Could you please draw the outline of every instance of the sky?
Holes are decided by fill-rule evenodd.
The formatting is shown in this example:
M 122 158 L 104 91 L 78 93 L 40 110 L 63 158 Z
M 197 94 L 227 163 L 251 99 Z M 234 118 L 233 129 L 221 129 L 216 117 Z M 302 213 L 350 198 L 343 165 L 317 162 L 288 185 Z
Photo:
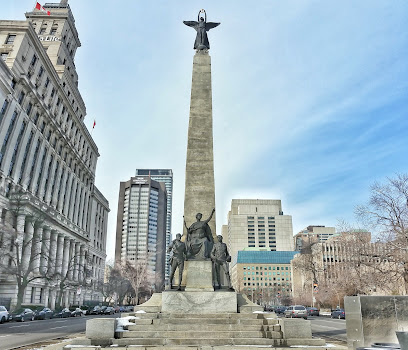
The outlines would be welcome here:
M 192 66 L 195 30 L 182 24 L 182 20 L 196 20 L 198 12 L 203 7 L 207 12 L 208 20 L 222 24 L 208 33 L 211 47 L 214 136 L 214 157 L 217 219 L 217 232 L 225 224 L 232 199 L 281 199 L 284 214 L 292 215 L 294 234 L 309 225 L 337 226 L 339 220 L 354 221 L 354 206 L 368 202 L 370 185 L 408 170 L 408 2 L 404 0 L 315 0 L 209 1 L 205 0 L 155 1 L 128 0 L 112 1 L 69 0 L 82 45 L 77 51 L 75 62 L 79 76 L 79 88 L 87 108 L 86 125 L 90 130 L 95 119 L 96 125 L 91 135 L 100 149 L 95 184 L 110 202 L 107 249 L 108 259 L 113 259 L 119 183 L 135 175 L 135 168 L 172 168 L 174 173 L 172 236 L 182 229 L 186 153 Z M 11 0 L 2 5 L 1 19 L 25 20 L 24 13 L 32 10 L 35 1 Z

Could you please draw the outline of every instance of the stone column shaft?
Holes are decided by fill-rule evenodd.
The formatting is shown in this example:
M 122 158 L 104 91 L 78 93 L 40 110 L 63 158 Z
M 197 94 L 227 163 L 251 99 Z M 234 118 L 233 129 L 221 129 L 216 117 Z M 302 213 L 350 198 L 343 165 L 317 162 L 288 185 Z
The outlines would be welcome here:
M 75 258 L 74 260 L 75 254 L 75 242 L 72 238 L 70 241 L 70 249 L 68 265 L 68 279 L 71 280 L 73 279 L 74 268 L 75 264 Z
M 48 238 L 49 242 L 49 250 L 45 250 L 48 248 L 43 243 L 43 249 L 44 249 L 42 254 L 41 267 L 42 272 L 44 273 L 48 271 L 49 275 L 54 274 L 56 269 L 56 264 L 57 245 L 58 233 L 55 231 L 51 232 L 50 228 L 43 228 L 43 237 Z
M 190 110 L 187 151 L 185 185 L 184 216 L 188 227 L 195 221 L 195 217 L 198 212 L 203 214 L 202 220 L 208 219 L 215 205 L 214 165 L 213 160 L 213 132 L 212 109 L 211 66 L 211 59 L 208 52 L 199 51 L 194 55 L 193 64 Z M 215 213 L 209 223 L 214 239 L 216 236 L 216 222 Z
M 78 281 L 79 279 L 79 273 L 80 255 L 80 244 L 81 243 L 77 242 L 75 244 L 75 263 L 73 277 L 74 281 Z
M 29 219 L 30 220 L 26 220 L 24 238 L 22 250 L 22 266 L 23 274 L 29 268 L 30 262 L 31 256 L 32 258 L 31 250 L 33 242 L 34 229 L 33 222 Z
M 62 273 L 63 258 L 64 250 L 64 237 L 61 233 L 60 235 L 59 233 L 57 243 L 56 263 L 56 272 L 60 274 Z
M 63 257 L 62 270 L 61 274 L 63 279 L 65 277 L 68 270 L 69 259 L 70 249 L 70 240 L 67 236 L 64 241 Z
M 79 275 L 79 279 L 80 283 L 84 283 L 83 282 L 85 278 L 86 277 L 84 272 L 85 262 L 85 246 L 86 245 L 82 244 L 80 246 L 80 258 Z
M 42 245 L 44 244 L 43 239 L 43 227 L 35 227 L 33 239 L 32 256 L 34 273 L 38 274 L 40 272 L 39 267 L 40 269 L 40 264 L 42 249 Z

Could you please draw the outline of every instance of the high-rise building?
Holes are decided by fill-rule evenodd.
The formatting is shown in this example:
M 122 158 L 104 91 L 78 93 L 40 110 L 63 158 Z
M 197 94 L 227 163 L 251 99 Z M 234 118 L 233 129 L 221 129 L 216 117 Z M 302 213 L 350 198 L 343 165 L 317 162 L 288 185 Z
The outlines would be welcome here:
M 30 278 L 37 276 L 26 288 L 22 302 L 55 307 L 55 299 L 62 300 L 63 305 L 82 302 L 86 299 L 102 300 L 97 288 L 103 279 L 106 252 L 107 217 L 109 210 L 109 203 L 94 185 L 97 160 L 99 156 L 98 149 L 84 123 L 86 108 L 78 88 L 78 77 L 74 63 L 76 51 L 81 45 L 71 9 L 66 0 L 59 3 L 48 3 L 43 6 L 50 14 L 36 9 L 27 13 L 25 21 L 0 20 L 0 137 L 0 205 L 3 233 L 14 232 L 25 242 L 20 248 L 24 253 L 21 265 L 30 269 Z M 0 258 L 0 296 L 11 299 L 11 305 L 16 302 L 17 287 L 16 278 L 10 273 L 13 262 L 18 261 L 17 255 L 12 255 L 15 242 L 11 242 L 8 248 L 4 248 Z M 55 276 L 68 276 L 62 296 Z M 38 212 L 42 219 L 32 224 Z
M 165 264 L 167 195 L 164 182 L 158 182 L 147 176 L 136 176 L 125 182 L 120 183 L 117 220 L 116 238 L 115 260 L 118 264 L 128 261 L 137 267 L 146 266 L 146 278 L 152 287 L 157 291 L 161 291 L 164 286 Z
M 169 266 L 170 253 L 167 252 L 167 248 L 168 248 L 172 240 L 171 226 L 172 222 L 172 204 L 173 182 L 173 173 L 171 169 L 136 169 L 136 176 L 150 176 L 153 180 L 164 183 L 167 193 L 167 204 L 166 227 L 166 255 L 165 276 L 165 280 L 167 284 L 169 278 L 170 272 L 170 264 Z
M 233 199 L 231 205 L 231 209 L 228 214 L 228 221 L 227 228 L 223 228 L 223 232 L 227 232 L 227 242 L 230 254 L 234 258 L 238 251 L 248 248 L 258 248 L 263 250 L 276 251 L 293 251 L 293 238 L 292 217 L 289 215 L 284 215 L 282 211 L 281 200 L 238 199 Z
M 328 239 L 341 235 L 337 233 L 335 227 L 326 227 L 322 225 L 309 225 L 309 226 L 295 235 L 294 238 L 295 250 L 301 251 L 308 248 L 314 243 L 327 241 Z

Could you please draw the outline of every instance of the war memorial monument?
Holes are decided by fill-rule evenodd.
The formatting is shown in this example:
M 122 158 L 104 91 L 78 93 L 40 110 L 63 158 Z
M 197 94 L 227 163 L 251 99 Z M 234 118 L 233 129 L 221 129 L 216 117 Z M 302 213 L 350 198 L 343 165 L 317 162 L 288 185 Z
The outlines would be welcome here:
M 213 130 L 210 46 L 207 33 L 211 29 L 217 27 L 220 23 L 207 22 L 207 13 L 200 9 L 197 21 L 184 21 L 184 24 L 196 30 L 193 64 L 187 151 L 184 208 L 184 235 L 178 234 L 169 249 L 173 254 L 171 261 L 171 279 L 175 281 L 160 293 L 154 293 L 150 300 L 136 307 L 133 313 L 121 314 L 121 319 L 97 318 L 87 321 L 86 338 L 78 339 L 70 345 L 65 346 L 66 349 L 82 346 L 86 348 L 108 347 L 112 346 L 116 349 L 136 348 L 141 349 L 207 349 L 262 349 L 275 347 L 304 346 L 318 346 L 324 350 L 325 340 L 312 338 L 310 321 L 299 319 L 278 319 L 274 313 L 264 313 L 262 307 L 251 302 L 247 297 L 236 292 L 231 288 L 228 270 L 230 258 L 226 244 L 222 242 L 222 237 L 216 235 L 216 230 L 213 146 Z

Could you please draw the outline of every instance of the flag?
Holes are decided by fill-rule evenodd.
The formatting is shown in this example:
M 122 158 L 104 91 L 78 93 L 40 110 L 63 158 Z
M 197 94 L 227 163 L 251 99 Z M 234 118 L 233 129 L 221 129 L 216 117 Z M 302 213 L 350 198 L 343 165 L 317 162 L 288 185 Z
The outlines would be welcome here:
M 50 11 L 45 10 L 41 5 L 40 3 L 36 2 L 36 6 L 35 7 L 36 9 L 47 13 L 47 15 L 50 15 Z
M 92 128 L 93 130 L 96 124 L 96 121 L 94 120 L 93 126 Z

